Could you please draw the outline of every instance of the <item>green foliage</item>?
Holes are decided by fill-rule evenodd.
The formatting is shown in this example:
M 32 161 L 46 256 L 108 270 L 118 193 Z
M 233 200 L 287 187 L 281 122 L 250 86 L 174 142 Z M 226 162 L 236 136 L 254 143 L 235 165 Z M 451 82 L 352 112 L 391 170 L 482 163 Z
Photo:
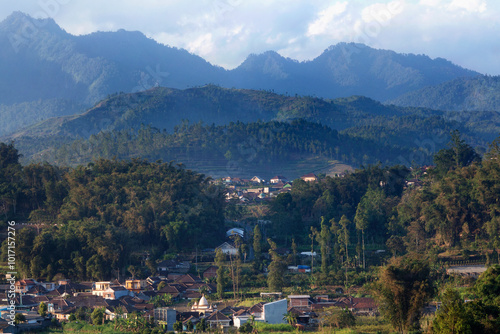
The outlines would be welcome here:
M 194 325 L 192 321 L 190 320 L 192 319 L 189 319 L 186 324 L 186 327 L 187 331 L 193 331 Z
M 3 154 L 5 161 L 9 161 L 9 166 L 16 166 L 20 189 L 15 196 L 16 201 L 12 203 L 11 190 L 1 189 L 1 174 L 9 171 L 11 167 L 0 169 L 0 198 L 22 209 L 25 216 L 29 215 L 29 223 L 46 223 L 38 235 L 31 228 L 23 229 L 18 233 L 18 266 L 23 275 L 30 277 L 45 277 L 49 279 L 57 273 L 80 280 L 109 278 L 112 271 L 128 267 L 134 274 L 139 272 L 135 263 L 130 263 L 133 252 L 155 248 L 159 251 L 180 251 L 198 247 L 208 247 L 222 240 L 224 203 L 223 192 L 218 188 L 209 184 L 209 180 L 203 176 L 170 164 L 148 162 L 143 160 L 121 161 L 98 160 L 91 164 L 65 171 L 48 165 L 29 165 L 22 168 L 7 154 Z M 14 210 L 7 207 L 6 213 L 14 214 Z
M 391 101 L 393 103 L 399 105 L 408 105 L 434 109 L 455 111 L 450 113 L 450 117 L 461 119 L 469 117 L 477 121 L 492 119 L 489 117 L 484 117 L 483 111 L 500 110 L 500 105 L 498 96 L 498 92 L 500 88 L 500 80 L 498 76 L 479 75 L 479 76 L 459 78 L 433 86 L 428 87 L 412 92 L 403 95 Z M 486 120 L 485 125 L 489 125 Z
M 173 329 L 177 332 L 182 332 L 183 330 L 183 326 L 181 321 L 176 321 L 173 325 Z
M 25 322 L 26 320 L 26 318 L 24 314 L 20 313 L 16 313 L 14 318 L 14 322 L 15 324 L 19 324 Z
M 331 263 L 331 259 L 333 250 L 333 240 L 330 227 L 325 222 L 324 217 L 322 217 L 321 222 L 321 230 L 317 235 L 317 239 L 320 246 L 321 256 L 321 271 L 324 275 L 328 273 L 328 269 Z
M 166 282 L 164 281 L 160 281 L 162 282 L 158 283 L 157 290 L 159 291 L 166 286 L 167 286 Z
M 293 325 L 296 323 L 297 323 L 297 318 L 295 314 L 289 311 L 284 315 L 283 320 L 285 320 L 288 324 Z
M 295 331 L 295 329 L 292 325 L 288 324 L 270 324 L 259 322 L 255 322 L 255 327 L 258 332 L 264 332 L 262 333 L 271 332 L 290 332 Z
M 458 292 L 454 290 L 448 289 L 443 293 L 441 300 L 442 304 L 441 308 L 437 311 L 436 316 L 433 322 L 433 332 L 437 334 L 465 333 L 472 333 L 472 323 L 473 319 L 470 318 L 466 311 L 465 304 Z
M 202 318 L 199 323 L 198 323 L 196 327 L 197 327 L 197 331 L 205 332 L 208 328 L 209 325 L 208 324 L 206 320 L 206 318 Z
M 219 299 L 223 299 L 224 297 L 224 291 L 226 284 L 227 279 L 226 276 L 224 264 L 225 259 L 225 255 L 222 251 L 221 249 L 217 249 L 216 254 L 215 260 L 215 264 L 217 267 L 216 275 L 217 275 L 216 279 L 217 285 L 217 294 Z
M 484 303 L 489 304 L 500 305 L 500 265 L 497 264 L 489 267 L 478 279 L 475 284 L 474 287 L 478 296 Z
M 103 132 L 93 135 L 86 140 L 78 139 L 55 147 L 53 156 L 44 156 L 46 160 L 72 165 L 84 163 L 100 157 L 107 158 L 117 157 L 123 159 L 138 156 L 152 160 L 181 160 L 190 167 L 204 168 L 203 162 L 209 160 L 216 164 L 231 162 L 246 165 L 251 162 L 260 166 L 271 163 L 283 164 L 299 157 L 319 157 L 330 160 L 337 160 L 356 165 L 381 162 L 396 163 L 401 155 L 406 156 L 417 149 L 411 145 L 398 147 L 396 145 L 376 144 L 373 139 L 354 138 L 349 134 L 341 134 L 329 127 L 316 123 L 303 120 L 294 120 L 289 123 L 273 121 L 269 122 L 246 123 L 239 122 L 218 126 L 204 126 L 200 123 L 180 126 L 174 133 L 168 133 L 149 126 Z
M 481 158 L 480 157 L 471 146 L 467 145 L 464 140 L 460 138 L 460 132 L 456 130 L 451 133 L 451 140 L 448 149 L 443 149 L 436 153 L 434 157 L 434 161 L 437 173 L 445 174 L 448 170 L 465 167 L 475 162 L 480 162 Z
M 173 295 L 167 294 L 159 294 L 149 300 L 148 302 L 149 304 L 153 304 L 155 308 L 166 307 L 172 304 L 173 303 L 172 296 Z
M 241 333 L 249 333 L 253 332 L 254 328 L 250 322 L 245 322 L 244 324 L 239 327 L 238 331 Z
M 254 228 L 253 235 L 253 242 L 254 258 L 255 256 L 254 263 L 254 269 L 257 270 L 259 269 L 261 264 L 262 250 L 262 235 L 260 229 L 259 224 L 256 224 Z
M 99 325 L 104 324 L 105 314 L 105 308 L 103 307 L 97 307 L 99 308 L 95 308 L 91 314 L 91 319 L 93 324 L 95 325 Z
M 270 246 L 269 253 L 271 258 L 271 262 L 268 267 L 267 283 L 270 291 L 275 292 L 280 292 L 285 285 L 284 275 L 287 269 L 286 262 L 276 251 L 277 247 L 275 242 L 268 238 L 268 242 Z
M 289 164 L 298 158 L 321 157 L 324 161 L 335 160 L 357 166 L 381 162 L 385 164 L 404 163 L 409 166 L 415 158 L 419 164 L 429 164 L 432 160 L 431 152 L 426 147 L 427 138 L 432 138 L 437 150 L 444 146 L 441 137 L 458 127 L 474 145 L 483 145 L 497 135 L 498 129 L 485 130 L 474 123 L 462 124 L 446 118 L 444 113 L 425 109 L 405 108 L 384 105 L 363 97 L 355 97 L 330 101 L 307 97 L 292 98 L 261 91 L 226 89 L 209 85 L 203 87 L 181 91 L 165 88 L 156 88 L 143 93 L 117 95 L 103 101 L 87 112 L 74 118 L 66 118 L 53 122 L 45 122 L 16 137 L 16 141 L 26 160 L 48 161 L 63 165 L 85 164 L 98 158 L 114 158 L 127 159 L 138 156 L 153 161 L 158 159 L 181 161 L 190 168 L 196 168 L 203 172 L 212 170 L 210 166 L 225 167 L 228 161 L 250 168 L 275 163 Z M 204 126 L 200 122 L 213 125 Z
M 45 317 L 47 314 L 48 307 L 46 303 L 45 302 L 41 302 L 39 305 L 38 314 L 39 312 L 40 316 Z
M 321 325 L 326 326 L 333 327 L 341 329 L 344 328 L 350 328 L 356 326 L 356 319 L 354 315 L 347 308 L 343 309 L 336 307 L 328 307 L 321 312 L 319 316 Z
M 390 264 L 386 266 L 381 270 L 378 281 L 374 286 L 372 292 L 378 298 L 380 310 L 398 332 L 405 333 L 413 329 L 419 329 L 420 325 L 419 322 L 421 314 L 421 310 L 427 301 L 433 296 L 434 290 L 432 283 L 431 271 L 428 263 L 420 260 L 408 258 L 392 259 Z

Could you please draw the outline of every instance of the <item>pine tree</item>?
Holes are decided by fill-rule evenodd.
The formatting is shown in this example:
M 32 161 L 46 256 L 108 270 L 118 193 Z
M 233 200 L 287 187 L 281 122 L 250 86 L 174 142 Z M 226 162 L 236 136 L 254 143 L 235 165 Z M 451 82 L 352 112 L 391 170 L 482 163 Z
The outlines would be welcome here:
M 216 252 L 215 260 L 215 264 L 217 267 L 216 275 L 217 275 L 216 281 L 217 283 L 217 294 L 220 300 L 224 298 L 225 280 L 225 275 L 224 264 L 225 256 L 223 252 L 219 249 Z
M 284 274 L 286 270 L 286 263 L 276 251 L 277 247 L 275 242 L 268 238 L 268 242 L 271 248 L 270 247 L 269 253 L 271 257 L 271 262 L 268 268 L 268 276 L 267 280 L 269 289 L 272 291 L 281 291 L 284 285 L 285 285 Z
M 254 259 L 254 269 L 258 270 L 260 268 L 262 259 L 262 235 L 258 224 L 257 224 L 254 229 L 253 241 Z

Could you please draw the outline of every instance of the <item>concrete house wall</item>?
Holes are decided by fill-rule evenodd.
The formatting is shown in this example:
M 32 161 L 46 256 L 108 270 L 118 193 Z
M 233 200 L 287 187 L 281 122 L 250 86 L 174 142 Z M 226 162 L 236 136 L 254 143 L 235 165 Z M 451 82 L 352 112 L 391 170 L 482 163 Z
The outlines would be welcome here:
M 288 304 L 286 299 L 282 299 L 274 302 L 267 303 L 263 305 L 263 317 L 265 322 L 271 324 L 278 324 L 285 323 L 284 316 L 287 312 L 287 308 Z

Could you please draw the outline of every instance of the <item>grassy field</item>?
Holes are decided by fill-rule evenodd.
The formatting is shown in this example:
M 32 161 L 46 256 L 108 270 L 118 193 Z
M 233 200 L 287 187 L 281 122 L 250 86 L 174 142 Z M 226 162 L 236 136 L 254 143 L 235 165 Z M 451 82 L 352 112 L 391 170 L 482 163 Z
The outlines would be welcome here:
M 348 334 L 395 333 L 389 323 L 380 317 L 356 317 L 356 325 L 354 328 L 338 329 L 326 326 L 315 331 L 306 331 L 309 333 L 327 333 Z M 90 333 L 88 334 L 99 333 L 115 334 L 126 333 L 140 333 L 143 331 L 126 331 L 114 330 L 114 323 L 108 323 L 100 326 L 96 326 L 82 322 L 74 322 L 70 323 L 65 323 L 62 328 L 54 329 L 48 329 L 42 332 L 36 332 L 39 333 Z M 268 324 L 258 323 L 256 329 L 258 333 L 266 334 L 267 333 L 273 333 L 271 334 L 298 332 L 298 331 L 288 324 L 272 325 Z M 426 320 L 423 318 L 423 327 L 426 328 Z M 428 320 L 432 321 L 432 319 L 427 319 Z

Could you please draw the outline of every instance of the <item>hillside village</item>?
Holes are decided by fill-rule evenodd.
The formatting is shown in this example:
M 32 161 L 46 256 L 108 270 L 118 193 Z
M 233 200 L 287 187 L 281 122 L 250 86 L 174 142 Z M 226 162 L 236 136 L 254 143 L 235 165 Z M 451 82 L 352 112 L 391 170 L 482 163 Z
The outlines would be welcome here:
M 250 306 L 237 306 L 245 298 L 221 300 L 216 296 L 217 288 L 215 284 L 218 267 L 212 262 L 202 262 L 203 258 L 213 260 L 215 251 L 219 250 L 230 258 L 238 255 L 239 249 L 235 243 L 235 237 L 245 240 L 246 228 L 233 227 L 226 231 L 227 240 L 213 249 L 206 249 L 195 255 L 179 255 L 175 258 L 156 262 L 155 275 L 143 279 L 116 279 L 109 281 L 75 281 L 68 279 L 46 282 L 30 278 L 17 280 L 15 284 L 15 295 L 16 314 L 24 314 L 24 322 L 16 324 L 15 331 L 31 330 L 52 326 L 57 322 L 68 322 L 77 319 L 86 320 L 95 309 L 104 309 L 103 319 L 110 322 L 129 321 L 132 317 L 138 321 L 145 321 L 170 331 L 174 330 L 174 324 L 181 324 L 184 331 L 196 330 L 196 328 L 217 329 L 239 328 L 248 322 L 260 322 L 270 324 L 283 324 L 293 319 L 292 323 L 299 329 L 314 329 L 321 325 L 322 310 L 330 308 L 347 309 L 357 316 L 379 316 L 377 303 L 370 297 L 355 297 L 344 293 L 345 286 L 325 287 L 313 294 L 285 294 L 281 292 L 254 292 L 250 294 L 251 300 L 257 298 L 262 300 Z M 212 181 L 226 188 L 225 197 L 227 202 L 236 200 L 241 205 L 252 205 L 267 201 L 282 193 L 291 192 L 294 183 L 281 174 L 267 180 L 256 176 L 250 179 L 227 177 Z M 0 288 L 3 307 L 0 331 L 11 332 L 13 327 L 10 318 L 8 293 L 10 284 L 2 284 Z M 316 252 L 301 252 L 301 265 L 288 265 L 287 273 L 307 276 L 311 274 L 311 266 L 305 264 L 313 257 L 321 258 Z M 306 182 L 316 182 L 320 179 L 312 172 L 299 178 Z M 407 187 L 421 186 L 420 179 L 411 179 L 405 182 Z M 291 249 L 280 247 L 277 251 L 283 257 L 290 255 Z M 40 310 L 42 303 L 47 307 L 46 314 L 42 316 Z M 436 306 L 429 305 L 427 310 L 434 311 Z M 333 176 L 344 178 L 345 172 Z M 29 224 L 20 228 L 33 228 Z M 422 168 L 420 172 L 425 173 L 426 168 Z
M 281 293 L 261 293 L 259 297 L 269 301 L 257 303 L 249 307 L 233 305 L 229 302 L 215 300 L 212 296 L 216 289 L 213 284 L 207 283 L 213 276 L 212 266 L 203 272 L 203 278 L 189 274 L 171 273 L 165 276 L 149 277 L 145 280 L 137 279 L 129 279 L 121 283 L 117 280 L 102 282 L 73 282 L 69 280 L 62 280 L 55 282 L 40 282 L 33 279 L 22 279 L 15 282 L 16 300 L 16 312 L 24 314 L 25 322 L 17 325 L 19 330 L 31 330 L 52 325 L 51 318 L 63 323 L 71 321 L 73 317 L 87 314 L 98 308 L 105 308 L 105 320 L 113 321 L 129 319 L 133 316 L 163 326 L 170 331 L 174 330 L 174 324 L 180 321 L 185 331 L 193 330 L 201 323 L 209 329 L 226 329 L 230 327 L 238 328 L 249 321 L 261 322 L 269 324 L 279 324 L 286 323 L 286 313 L 292 314 L 296 320 L 297 326 L 305 328 L 316 328 L 319 324 L 319 314 L 324 308 L 333 307 L 350 310 L 356 315 L 373 316 L 378 314 L 377 306 L 372 298 L 337 297 L 333 299 L 327 295 L 290 295 L 286 296 Z M 3 311 L 0 329 L 5 333 L 9 333 L 8 311 Z M 154 301 L 160 300 L 168 295 L 169 307 L 158 307 Z M 39 312 L 41 303 L 47 305 L 47 316 L 42 316 Z M 166 265 L 174 265 L 175 261 L 159 264 L 159 269 Z M 9 287 L 1 284 L 0 288 L 7 292 Z M 2 304 L 7 304 L 7 298 L 3 297 Z M 177 263 L 177 270 L 182 267 L 181 263 Z
M 291 192 L 293 185 L 293 180 L 288 180 L 285 176 L 277 175 L 267 180 L 258 176 L 247 179 L 236 177 L 224 177 L 215 181 L 214 183 L 224 185 L 227 189 L 225 196 L 227 201 L 236 200 L 242 204 L 249 203 L 257 203 L 268 199 L 273 198 L 282 193 Z M 306 182 L 315 182 L 319 180 L 317 175 L 313 173 L 309 173 L 300 177 L 300 179 Z M 344 177 L 347 173 L 335 173 L 333 177 Z

